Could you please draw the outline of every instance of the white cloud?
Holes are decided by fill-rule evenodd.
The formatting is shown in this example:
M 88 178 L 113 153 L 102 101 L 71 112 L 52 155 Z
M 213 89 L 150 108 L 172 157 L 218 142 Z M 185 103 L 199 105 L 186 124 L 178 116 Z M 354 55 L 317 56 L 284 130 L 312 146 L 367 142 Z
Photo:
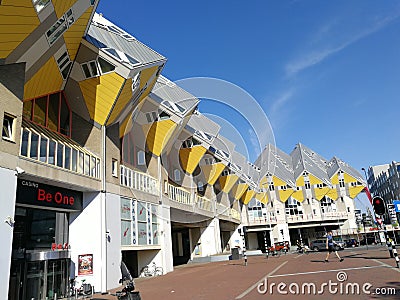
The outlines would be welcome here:
M 293 91 L 291 90 L 287 90 L 289 91 L 286 91 L 273 101 L 273 102 L 269 110 L 269 113 L 272 117 L 279 112 L 280 108 L 284 105 L 290 100 L 293 95 Z
M 399 12 L 390 16 L 376 20 L 373 25 L 366 29 L 352 35 L 352 37 L 346 40 L 341 42 L 334 46 L 326 47 L 323 49 L 314 50 L 306 54 L 294 61 L 289 63 L 285 67 L 285 72 L 288 77 L 295 75 L 300 72 L 308 68 L 320 63 L 330 56 L 344 49 L 354 43 L 382 29 L 400 16 Z M 331 30 L 331 24 L 320 27 L 323 28 L 318 32 L 325 32 Z

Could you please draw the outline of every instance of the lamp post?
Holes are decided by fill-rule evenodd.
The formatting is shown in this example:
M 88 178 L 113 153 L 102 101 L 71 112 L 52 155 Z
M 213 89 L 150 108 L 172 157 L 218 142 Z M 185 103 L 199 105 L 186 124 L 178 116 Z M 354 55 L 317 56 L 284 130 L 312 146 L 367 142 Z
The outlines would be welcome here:
M 367 182 L 367 186 L 368 184 L 368 180 L 366 170 L 364 167 L 360 169 L 363 171 L 364 171 L 365 178 Z

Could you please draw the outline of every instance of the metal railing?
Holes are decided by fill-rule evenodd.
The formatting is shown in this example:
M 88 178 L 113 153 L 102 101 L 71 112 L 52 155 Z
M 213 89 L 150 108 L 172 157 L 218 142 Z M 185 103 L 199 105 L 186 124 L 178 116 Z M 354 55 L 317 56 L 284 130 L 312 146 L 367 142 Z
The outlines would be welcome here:
M 158 181 L 156 179 L 145 173 L 140 172 L 121 165 L 120 168 L 120 184 L 124 186 L 151 194 L 155 195 L 159 195 Z
M 182 204 L 191 205 L 193 204 L 191 193 L 187 191 L 182 188 L 178 187 L 176 187 L 168 183 L 166 185 L 166 191 L 169 198 L 171 200 Z
M 328 212 L 326 213 L 322 213 L 322 215 L 318 214 L 319 215 L 310 214 L 312 213 L 306 214 L 290 215 L 286 215 L 286 219 L 288 223 L 293 222 L 306 221 L 310 221 L 331 220 L 337 220 L 341 218 L 347 218 L 349 213 L 345 212 Z
M 212 201 L 204 197 L 197 195 L 195 195 L 195 203 L 197 208 L 208 211 L 212 211 L 213 209 L 212 205 Z

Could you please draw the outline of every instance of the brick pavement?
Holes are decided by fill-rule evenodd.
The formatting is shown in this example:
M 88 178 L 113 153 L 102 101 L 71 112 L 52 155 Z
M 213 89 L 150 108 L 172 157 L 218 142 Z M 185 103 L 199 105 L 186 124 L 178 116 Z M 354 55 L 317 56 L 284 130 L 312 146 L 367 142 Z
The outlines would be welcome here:
M 324 263 L 325 252 L 311 253 L 307 255 L 288 254 L 277 257 L 252 256 L 248 260 L 248 265 L 244 266 L 243 261 L 227 261 L 179 266 L 172 272 L 162 276 L 153 278 L 140 278 L 135 280 L 136 286 L 140 293 L 143 300 L 173 299 L 177 300 L 230 299 L 247 300 L 292 298 L 297 299 L 320 299 L 323 294 L 323 299 L 400 299 L 400 269 L 395 268 L 395 260 L 388 257 L 388 251 L 383 247 L 377 247 L 367 250 L 363 247 L 347 249 L 339 254 L 346 259 L 341 263 L 332 254 L 329 263 Z M 92 299 L 117 299 L 113 295 L 95 295 Z M 395 291 L 397 295 L 376 295 L 375 291 L 384 291 L 388 294 Z M 313 293 L 312 285 L 316 285 L 315 295 L 309 295 L 308 286 Z M 266 287 L 270 288 L 263 294 L 257 291 L 258 285 L 261 290 Z M 281 292 L 287 292 L 286 296 L 280 293 L 276 288 L 281 283 Z M 259 285 L 261 281 L 265 283 L 264 278 L 269 275 L 267 284 Z M 370 292 L 369 296 L 361 290 L 364 285 L 366 292 Z M 331 291 L 329 291 L 329 279 L 331 283 Z M 357 285 L 361 289 L 357 295 Z M 301 292 L 304 285 L 304 293 Z M 322 295 L 317 291 L 323 291 Z M 379 290 L 375 288 L 384 288 Z

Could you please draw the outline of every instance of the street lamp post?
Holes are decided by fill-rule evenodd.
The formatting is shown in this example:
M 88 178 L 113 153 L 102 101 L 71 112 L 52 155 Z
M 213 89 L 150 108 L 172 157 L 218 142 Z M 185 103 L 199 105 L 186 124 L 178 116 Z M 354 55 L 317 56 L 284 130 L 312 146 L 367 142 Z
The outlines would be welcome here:
M 362 220 L 364 232 L 364 236 L 366 244 L 366 248 L 368 251 L 368 241 L 366 231 L 366 226 L 365 228 L 366 223 L 367 219 L 366 221 L 367 218 L 365 213 L 363 213 L 362 216 Z

